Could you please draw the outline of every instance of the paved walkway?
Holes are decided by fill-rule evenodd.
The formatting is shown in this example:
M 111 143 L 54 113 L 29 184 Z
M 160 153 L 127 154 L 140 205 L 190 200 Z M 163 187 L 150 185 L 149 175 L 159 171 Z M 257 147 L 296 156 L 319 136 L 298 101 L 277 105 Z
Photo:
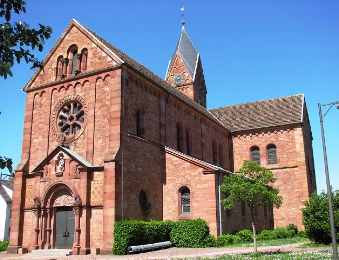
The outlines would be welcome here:
M 30 254 L 20 255 L 0 254 L 0 260 L 53 260 L 55 259 L 60 260 L 91 260 L 128 259 L 134 260 L 149 259 L 167 259 L 172 259 L 195 258 L 203 257 L 206 258 L 213 258 L 224 255 L 229 254 L 244 254 L 253 252 L 253 248 L 249 247 L 244 247 L 240 248 L 193 248 L 195 249 L 187 248 L 172 248 L 156 251 L 151 252 L 132 255 L 124 256 L 105 255 L 93 256 L 95 255 L 77 256 L 58 257 L 52 256 L 30 256 Z M 304 251 L 312 252 L 321 250 L 321 248 L 303 248 L 299 246 L 302 244 L 294 244 L 285 245 L 277 246 L 272 246 L 258 247 L 258 252 L 306 252 Z

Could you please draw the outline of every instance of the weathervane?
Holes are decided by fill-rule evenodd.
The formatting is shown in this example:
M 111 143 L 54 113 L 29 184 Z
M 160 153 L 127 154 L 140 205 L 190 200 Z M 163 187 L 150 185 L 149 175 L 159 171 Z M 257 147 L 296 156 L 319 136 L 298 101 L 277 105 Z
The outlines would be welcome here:
M 184 3 L 180 9 L 181 13 L 181 21 L 182 29 L 184 29 L 186 23 L 185 18 L 185 12 L 184 14 L 185 10 Z

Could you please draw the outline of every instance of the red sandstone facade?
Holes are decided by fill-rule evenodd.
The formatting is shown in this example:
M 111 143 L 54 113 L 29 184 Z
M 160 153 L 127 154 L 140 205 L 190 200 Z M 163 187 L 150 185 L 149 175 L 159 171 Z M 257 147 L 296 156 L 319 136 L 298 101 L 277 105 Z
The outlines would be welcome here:
M 190 41 L 184 30 L 167 72 L 167 82 L 162 80 L 138 63 L 75 21 L 72 22 L 45 59 L 44 70 L 38 71 L 23 89 L 27 92 L 22 153 L 22 160 L 15 173 L 9 252 L 46 248 L 71 248 L 74 254 L 85 254 L 94 249 L 109 253 L 112 247 L 114 223 L 122 219 L 168 219 L 173 220 L 203 218 L 209 225 L 212 234 L 217 235 L 223 232 L 237 230 L 249 225 L 248 215 L 240 205 L 231 211 L 220 210 L 219 188 L 224 174 L 238 168 L 247 157 L 249 144 L 264 146 L 267 142 L 275 142 L 281 151 L 278 164 L 273 168 L 278 180 L 276 184 L 283 194 L 285 201 L 282 208 L 274 212 L 274 225 L 284 225 L 294 223 L 301 227 L 300 209 L 314 187 L 315 183 L 311 184 L 309 172 L 313 165 L 305 165 L 305 158 L 312 156 L 311 133 L 303 127 L 275 128 L 271 131 L 231 133 L 219 119 L 206 109 L 206 89 L 200 56 L 192 46 L 186 47 Z M 258 213 L 260 228 L 271 227 L 273 223 L 272 211 L 260 209 Z M 183 189 L 189 196 L 188 204 L 183 205 Z

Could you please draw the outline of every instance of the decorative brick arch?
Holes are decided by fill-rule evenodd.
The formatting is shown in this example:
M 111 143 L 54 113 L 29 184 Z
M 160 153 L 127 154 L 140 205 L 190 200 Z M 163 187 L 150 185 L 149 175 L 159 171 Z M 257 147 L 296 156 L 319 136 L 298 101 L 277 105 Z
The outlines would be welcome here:
M 54 206 L 55 201 L 61 202 L 63 197 L 65 203 L 68 204 L 63 206 L 72 206 L 74 205 L 70 203 L 72 199 L 74 204 L 76 200 L 79 203 L 81 203 L 81 199 L 76 190 L 68 185 L 62 182 L 56 182 L 58 183 L 54 183 L 47 188 L 45 193 L 42 198 L 42 203 L 41 203 L 43 208 L 49 208 Z

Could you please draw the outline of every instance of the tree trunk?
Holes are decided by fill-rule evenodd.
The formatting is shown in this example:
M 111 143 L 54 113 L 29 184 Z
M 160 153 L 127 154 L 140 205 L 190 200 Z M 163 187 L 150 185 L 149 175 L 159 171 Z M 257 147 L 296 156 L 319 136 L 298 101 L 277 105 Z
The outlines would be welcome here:
M 255 253 L 257 253 L 257 246 L 256 231 L 256 224 L 254 210 L 253 206 L 250 210 L 251 214 L 250 213 L 251 217 L 251 221 L 253 236 L 254 254 Z

